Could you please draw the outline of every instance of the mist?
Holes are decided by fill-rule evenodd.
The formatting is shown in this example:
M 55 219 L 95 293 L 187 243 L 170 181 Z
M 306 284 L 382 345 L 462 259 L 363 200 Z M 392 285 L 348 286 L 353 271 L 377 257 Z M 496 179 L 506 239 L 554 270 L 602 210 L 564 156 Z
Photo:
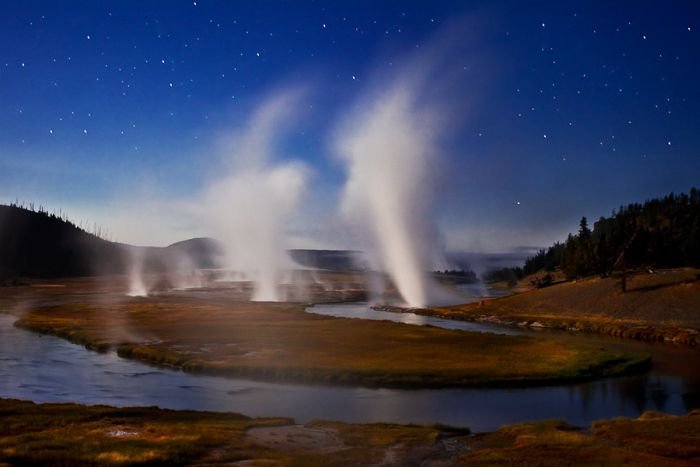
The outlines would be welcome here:
M 455 57 L 464 55 L 464 45 L 458 33 L 467 22 L 463 20 L 454 22 L 417 51 L 406 55 L 399 61 L 403 65 L 387 78 L 386 69 L 379 72 L 380 79 L 370 83 L 365 92 L 359 96 L 354 107 L 357 111 L 344 116 L 337 127 L 332 145 L 345 165 L 347 177 L 341 196 L 341 210 L 347 224 L 360 238 L 370 268 L 387 274 L 406 304 L 413 307 L 420 307 L 458 302 L 459 298 L 436 283 L 430 272 L 447 267 L 442 236 L 438 228 L 436 195 L 439 183 L 447 180 L 445 168 L 451 165 L 443 148 L 455 121 L 463 119 L 465 95 L 454 93 L 454 80 L 465 78 L 454 65 Z M 376 278 L 372 281 L 382 288 L 387 288 L 384 280 Z
M 129 279 L 127 295 L 131 297 L 144 297 L 148 295 L 148 288 L 145 282 L 144 259 L 144 248 L 134 247 L 129 249 L 128 254 L 128 263 L 129 261 L 128 274 Z
M 372 268 L 388 273 L 402 297 L 409 306 L 422 307 L 444 299 L 442 293 L 428 275 L 439 251 L 435 240 L 438 236 L 432 216 L 434 181 L 433 165 L 439 154 L 435 141 L 436 130 L 429 112 L 416 108 L 415 91 L 408 83 L 400 83 L 384 91 L 369 109 L 356 115 L 340 132 L 336 142 L 337 149 L 347 166 L 348 178 L 343 191 L 341 206 L 342 212 L 355 230 L 359 230 Z
M 293 269 L 294 265 L 287 252 L 288 246 L 287 225 L 295 214 L 305 189 L 309 173 L 307 166 L 299 162 L 289 160 L 288 154 L 281 154 L 278 148 L 279 139 L 283 136 L 294 111 L 298 109 L 299 91 L 283 91 L 269 98 L 254 113 L 243 129 L 229 138 L 224 146 L 225 173 L 208 185 L 197 209 L 206 226 L 213 236 L 222 242 L 225 249 L 225 267 L 243 274 L 246 279 L 254 282 L 253 301 L 278 301 L 282 299 L 279 287 L 287 271 Z
M 324 132 L 331 128 L 332 150 L 342 160 L 346 175 L 336 209 L 343 221 L 340 228 L 334 224 L 334 213 L 325 213 L 328 219 L 305 215 L 314 199 L 328 199 L 328 195 L 310 185 L 311 168 L 297 158 L 306 159 L 306 154 L 289 154 L 289 142 L 293 122 L 301 120 L 305 92 L 297 87 L 285 87 L 267 96 L 241 125 L 225 132 L 218 150 L 222 160 L 213 164 L 215 175 L 187 200 L 163 200 L 164 205 L 182 206 L 182 218 L 189 217 L 199 234 L 219 240 L 224 248 L 222 267 L 237 282 L 251 282 L 253 289 L 251 299 L 255 301 L 280 301 L 288 298 L 283 292 L 293 290 L 296 297 L 305 295 L 295 282 L 299 266 L 288 256 L 292 238 L 290 226 L 297 222 L 295 237 L 299 237 L 298 222 L 303 218 L 307 236 L 317 226 L 334 226 L 333 240 L 350 239 L 350 244 L 337 247 L 362 249 L 369 275 L 370 297 L 380 301 L 395 288 L 402 303 L 414 308 L 460 301 L 434 281 L 432 271 L 447 268 L 441 233 L 437 226 L 436 193 L 447 162 L 442 148 L 450 125 L 448 115 L 453 116 L 455 103 L 447 91 L 456 72 L 445 64 L 453 64 L 454 40 L 448 27 L 446 32 L 421 48 L 420 52 L 406 55 L 403 66 L 386 78 L 372 82 L 349 103 L 336 109 Z M 197 287 L 205 284 L 201 274 L 184 259 L 177 264 L 176 279 L 170 281 L 175 288 Z M 142 258 L 132 257 L 130 295 L 146 295 L 152 288 L 144 283 Z

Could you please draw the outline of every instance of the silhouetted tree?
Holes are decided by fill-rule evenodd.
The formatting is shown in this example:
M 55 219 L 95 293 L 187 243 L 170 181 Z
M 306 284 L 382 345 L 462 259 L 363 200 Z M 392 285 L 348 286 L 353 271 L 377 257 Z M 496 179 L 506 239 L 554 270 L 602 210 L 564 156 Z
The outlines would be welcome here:
M 615 269 L 647 267 L 663 267 L 700 266 L 700 191 L 696 188 L 691 188 L 688 194 L 670 194 L 664 197 L 618 207 L 610 217 L 601 217 L 590 230 L 586 217 L 582 217 L 576 235 L 569 235 L 563 244 L 557 243 L 526 260 L 523 269 L 523 274 L 528 275 L 543 269 L 547 271 L 560 267 L 568 279 L 597 274 L 607 276 Z M 618 261 L 622 254 L 623 261 Z

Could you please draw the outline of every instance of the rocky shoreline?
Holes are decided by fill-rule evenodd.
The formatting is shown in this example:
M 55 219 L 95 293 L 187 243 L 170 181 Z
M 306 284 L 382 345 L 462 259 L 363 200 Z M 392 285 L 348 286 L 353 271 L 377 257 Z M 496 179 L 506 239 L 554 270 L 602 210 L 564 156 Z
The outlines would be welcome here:
M 514 327 L 534 329 L 547 329 L 594 334 L 600 334 L 649 342 L 662 342 L 682 345 L 700 350 L 700 331 L 688 328 L 670 327 L 658 327 L 627 323 L 601 323 L 570 319 L 557 319 L 538 317 L 524 318 L 475 313 L 462 310 L 419 308 L 404 308 L 386 305 L 372 307 L 381 311 L 402 313 L 409 312 L 421 315 L 454 320 L 474 322 L 509 327 Z

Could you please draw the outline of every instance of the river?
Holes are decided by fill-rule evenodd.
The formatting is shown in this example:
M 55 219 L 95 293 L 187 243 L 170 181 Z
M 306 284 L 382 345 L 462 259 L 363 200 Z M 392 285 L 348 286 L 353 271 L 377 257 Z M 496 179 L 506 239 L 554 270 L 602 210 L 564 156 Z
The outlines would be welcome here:
M 316 419 L 356 422 L 439 423 L 468 426 L 475 431 L 491 431 L 504 424 L 552 418 L 564 419 L 576 425 L 586 425 L 594 420 L 616 416 L 635 417 L 647 409 L 679 414 L 700 406 L 700 352 L 671 345 L 656 345 L 595 336 L 574 336 L 567 333 L 555 333 L 561 339 L 583 339 L 623 350 L 642 350 L 652 354 L 653 364 L 651 370 L 641 375 L 605 379 L 573 385 L 510 389 L 443 389 L 409 390 L 268 383 L 239 379 L 196 375 L 154 367 L 135 361 L 120 358 L 115 353 L 99 354 L 56 337 L 36 334 L 13 326 L 14 316 L 0 314 L 0 396 L 44 402 L 60 401 L 121 406 L 145 405 L 166 408 L 238 412 L 250 416 L 289 416 L 301 423 Z M 430 325 L 476 331 L 523 334 L 529 331 L 432 318 L 408 313 L 402 314 L 372 311 L 365 305 L 345 304 L 316 306 L 310 312 L 363 319 L 387 319 L 403 321 L 411 325 Z

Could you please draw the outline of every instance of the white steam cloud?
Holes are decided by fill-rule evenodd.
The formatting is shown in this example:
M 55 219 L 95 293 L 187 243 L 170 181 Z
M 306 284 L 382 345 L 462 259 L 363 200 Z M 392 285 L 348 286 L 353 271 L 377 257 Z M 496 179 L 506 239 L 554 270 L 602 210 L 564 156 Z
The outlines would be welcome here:
M 309 172 L 306 166 L 298 162 L 276 162 L 276 142 L 285 132 L 298 107 L 299 92 L 286 92 L 269 99 L 257 110 L 243 131 L 233 137 L 227 146 L 227 158 L 230 165 L 230 170 L 206 189 L 202 203 L 205 222 L 216 238 L 222 242 L 226 250 L 226 267 L 244 274 L 247 279 L 254 281 L 255 287 L 252 299 L 256 301 L 280 301 L 279 285 L 286 271 L 292 268 L 293 264 L 287 253 L 287 225 L 295 213 L 304 191 Z
M 447 130 L 458 119 L 446 117 L 463 110 L 465 100 L 453 95 L 452 83 L 462 79 L 463 67 L 455 67 L 455 58 L 464 28 L 457 24 L 422 47 L 416 55 L 408 56 L 394 81 L 385 80 L 387 70 L 382 70 L 380 80 L 350 108 L 360 110 L 341 113 L 341 124 L 335 127 L 334 149 L 346 164 L 347 180 L 341 192 L 340 209 L 349 230 L 364 251 L 372 272 L 369 280 L 385 292 L 389 283 L 394 284 L 404 303 L 415 308 L 461 300 L 447 292 L 434 281 L 431 271 L 446 266 L 440 232 L 436 228 L 435 196 L 443 162 L 442 145 Z M 295 265 L 288 254 L 290 224 L 302 218 L 299 207 L 308 187 L 310 168 L 280 150 L 283 138 L 289 134 L 290 122 L 300 120 L 301 93 L 293 90 L 275 94 L 258 107 L 246 124 L 228 140 L 225 149 L 225 166 L 188 206 L 189 213 L 200 222 L 203 234 L 221 240 L 226 252 L 226 266 L 238 280 L 252 281 L 254 288 L 252 299 L 258 301 L 278 301 L 285 298 L 281 291 L 290 289 Z M 131 285 L 131 294 L 142 294 L 143 280 L 134 280 Z M 138 279 L 139 258 L 133 258 L 134 277 Z M 328 226 L 329 214 L 317 220 L 316 225 Z M 195 284 L 202 281 L 194 274 L 188 274 Z M 333 238 L 345 237 L 344 231 Z
M 129 287 L 127 295 L 133 297 L 144 297 L 148 296 L 148 289 L 145 282 L 144 273 L 144 252 L 142 248 L 136 247 L 129 249 L 128 255 L 129 267 Z
M 400 83 L 383 92 L 366 111 L 358 114 L 340 132 L 336 142 L 338 151 L 347 163 L 348 175 L 342 198 L 342 211 L 355 227 L 363 229 L 365 248 L 369 253 L 371 267 L 388 273 L 406 303 L 411 306 L 420 307 L 443 300 L 443 294 L 428 275 L 439 254 L 436 231 L 432 217 L 434 182 L 433 169 L 439 154 L 435 140 L 435 125 L 430 111 L 418 108 L 415 98 L 415 89 L 406 83 Z

